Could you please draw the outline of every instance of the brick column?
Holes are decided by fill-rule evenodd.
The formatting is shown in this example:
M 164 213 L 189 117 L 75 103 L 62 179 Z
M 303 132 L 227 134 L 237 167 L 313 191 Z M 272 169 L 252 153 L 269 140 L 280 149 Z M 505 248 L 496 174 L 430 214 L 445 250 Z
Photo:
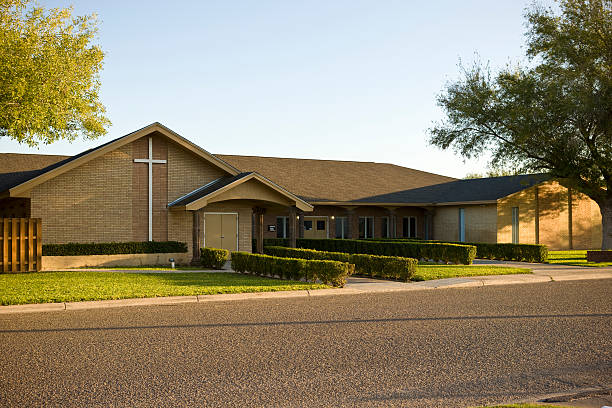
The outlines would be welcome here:
M 255 207 L 253 211 L 255 223 L 255 229 L 256 249 L 257 253 L 263 254 L 264 245 L 263 241 L 264 237 L 264 228 L 263 226 L 264 222 L 264 218 L 265 208 Z
M 434 240 L 434 216 L 435 210 L 431 208 L 429 209 L 425 209 L 424 216 L 425 214 L 425 234 L 424 238 L 428 240 Z
M 200 239 L 201 235 L 200 224 L 200 210 L 196 210 L 192 212 L 192 218 L 193 222 L 192 233 L 193 234 L 192 239 L 193 240 L 192 251 L 193 251 L 191 263 L 193 265 L 200 265 L 200 251 L 201 243 Z
M 389 237 L 392 238 L 396 238 L 397 236 L 397 221 L 396 208 L 392 207 L 394 208 L 387 208 L 388 212 L 389 224 Z
M 301 210 L 297 213 L 299 214 L 298 233 L 299 238 L 304 238 L 304 214 Z
M 297 210 L 295 206 L 289 207 L 288 226 L 288 238 L 289 236 L 290 247 L 295 248 L 296 246 L 296 238 L 297 238 L 296 234 L 297 214 Z
M 358 239 L 359 237 L 359 222 L 355 212 L 355 208 L 347 208 L 348 233 L 348 238 L 351 239 Z

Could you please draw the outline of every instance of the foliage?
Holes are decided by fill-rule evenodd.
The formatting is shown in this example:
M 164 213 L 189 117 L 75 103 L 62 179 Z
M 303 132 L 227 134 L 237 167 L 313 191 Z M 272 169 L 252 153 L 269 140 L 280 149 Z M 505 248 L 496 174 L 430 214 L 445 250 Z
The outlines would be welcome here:
M 263 292 L 314 289 L 326 288 L 324 285 L 303 282 L 285 281 L 228 273 L 189 272 L 185 273 L 131 273 L 109 272 L 46 272 L 23 274 L 0 274 L 0 305 L 67 302 L 114 299 L 141 298 L 168 296 L 189 296 L 228 293 Z
M 174 241 L 161 242 L 153 241 L 147 241 L 143 242 L 121 242 L 99 243 L 77 243 L 55 244 L 43 244 L 43 256 L 67 256 L 98 255 L 132 254 L 147 253 L 184 253 L 188 251 L 186 243 Z
M 499 243 L 480 243 L 464 242 L 442 241 L 420 241 L 423 242 L 433 242 L 472 245 L 476 247 L 476 258 L 483 259 L 489 259 L 513 261 L 532 262 L 545 263 L 548 258 L 548 250 L 545 245 L 525 244 Z M 387 242 L 392 241 L 397 241 L 401 242 L 406 240 L 398 239 L 396 240 L 386 240 Z
M 420 259 L 431 259 L 437 261 L 465 264 L 471 264 L 476 255 L 476 248 L 470 245 L 415 241 L 400 241 L 396 242 L 390 241 L 354 240 L 342 239 L 297 239 L 297 247 L 322 251 L 339 252 L 354 254 L 368 254 Z M 288 246 L 283 239 L 268 239 L 264 241 L 264 245 Z
M 230 251 L 225 249 L 209 248 L 201 248 L 200 251 L 201 252 L 200 257 L 202 266 L 206 268 L 219 269 L 223 269 L 225 263 L 228 259 Z
M 355 273 L 366 276 L 397 279 L 405 281 L 409 281 L 416 270 L 417 260 L 412 258 L 358 254 L 351 254 L 336 252 L 319 251 L 308 249 L 301 249 L 269 246 L 264 248 L 264 252 L 269 255 L 282 257 L 306 259 L 333 260 L 344 262 L 348 262 L 353 267 L 349 274 Z
M 5 136 L 34 147 L 41 143 L 48 144 L 61 139 L 74 140 L 79 133 L 88 138 L 95 138 L 103 135 L 110 122 L 104 115 L 105 109 L 99 101 L 99 73 L 102 68 L 104 54 L 98 45 L 92 45 L 97 29 L 96 15 L 72 17 L 72 9 L 52 9 L 47 11 L 27 0 L 0 0 L 0 137 Z
M 411 279 L 414 281 L 422 281 L 440 279 L 459 277 L 484 276 L 493 275 L 522 274 L 528 274 L 532 273 L 530 268 L 519 268 L 502 266 L 480 265 L 468 265 L 470 266 L 423 264 L 419 264 L 416 271 Z
M 262 276 L 278 277 L 282 279 L 300 280 L 304 280 L 313 282 L 320 281 L 326 284 L 330 284 L 334 286 L 341 287 L 346 283 L 346 278 L 349 274 L 351 269 L 351 265 L 344 262 L 325 260 L 310 260 L 291 258 L 286 258 L 243 252 L 232 252 L 231 257 L 232 267 L 236 272 L 245 273 L 251 273 Z
M 468 159 L 491 151 L 491 167 L 519 168 L 523 172 L 547 173 L 588 196 L 600 205 L 604 232 L 602 245 L 605 250 L 612 247 L 612 3 L 608 0 L 560 0 L 561 15 L 557 15 L 552 9 L 535 6 L 526 13 L 528 28 L 526 35 L 529 64 L 525 66 L 508 66 L 493 75 L 488 67 L 476 62 L 472 68 L 464 68 L 462 78 L 448 84 L 438 99 L 438 104 L 446 112 L 446 119 L 430 128 L 430 143 L 444 149 L 451 147 Z

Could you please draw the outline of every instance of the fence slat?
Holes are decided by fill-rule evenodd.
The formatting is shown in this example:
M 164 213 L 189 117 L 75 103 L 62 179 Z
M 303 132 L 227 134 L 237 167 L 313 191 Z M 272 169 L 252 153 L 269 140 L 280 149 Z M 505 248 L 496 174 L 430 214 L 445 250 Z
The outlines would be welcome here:
M 11 236 L 11 272 L 18 272 L 18 264 L 17 260 L 18 254 L 18 241 L 19 243 L 18 234 L 18 224 L 17 219 L 13 218 L 11 221 L 11 231 L 12 229 Z
M 42 270 L 42 219 L 14 218 L 0 218 L 0 273 L 38 271 Z
M 9 232 L 8 223 L 9 223 L 8 219 L 3 219 L 3 241 L 2 248 L 3 246 L 2 257 L 3 262 L 2 269 L 4 273 L 8 272 L 8 250 L 9 238 L 8 240 Z
M 25 245 L 26 239 L 25 228 L 26 218 L 20 218 L 19 235 L 20 240 L 19 245 L 19 271 L 27 271 L 25 252 Z
M 33 221 L 32 219 L 28 219 L 28 262 L 27 260 L 28 266 L 28 271 L 32 271 L 35 270 L 34 267 L 33 255 L 34 253 L 34 230 Z
M 41 271 L 42 269 L 42 220 L 39 218 L 36 219 L 36 243 L 37 247 L 36 256 L 36 271 Z

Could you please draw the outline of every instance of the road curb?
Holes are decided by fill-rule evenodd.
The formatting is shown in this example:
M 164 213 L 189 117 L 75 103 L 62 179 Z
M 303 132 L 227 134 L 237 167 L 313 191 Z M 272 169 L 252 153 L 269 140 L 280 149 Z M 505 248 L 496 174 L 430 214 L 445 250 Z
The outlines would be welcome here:
M 327 296 L 367 294 L 394 292 L 404 292 L 439 289 L 456 289 L 477 287 L 540 283 L 559 281 L 590 280 L 595 279 L 612 279 L 612 274 L 605 272 L 598 273 L 594 272 L 587 274 L 576 274 L 560 276 L 536 275 L 532 274 L 526 275 L 501 275 L 453 278 L 410 283 L 403 286 L 358 289 L 349 287 L 312 290 L 257 292 L 186 296 L 158 297 L 72 302 L 33 304 L 0 306 L 0 315 L 9 314 L 68 311 L 72 311 L 137 306 L 171 305 L 189 303 L 198 303 L 228 301 L 309 297 L 313 298 Z M 385 281 L 380 281 L 383 286 Z

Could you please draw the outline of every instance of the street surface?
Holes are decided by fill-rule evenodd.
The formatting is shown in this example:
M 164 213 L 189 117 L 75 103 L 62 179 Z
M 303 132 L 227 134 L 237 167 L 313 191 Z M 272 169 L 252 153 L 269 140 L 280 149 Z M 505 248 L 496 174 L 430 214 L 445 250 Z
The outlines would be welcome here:
M 521 400 L 612 383 L 612 279 L 348 295 L 197 303 L 175 305 L 0 315 L 0 405 L 10 407 L 41 406 L 75 407 L 290 406 L 377 406 L 456 407 Z

